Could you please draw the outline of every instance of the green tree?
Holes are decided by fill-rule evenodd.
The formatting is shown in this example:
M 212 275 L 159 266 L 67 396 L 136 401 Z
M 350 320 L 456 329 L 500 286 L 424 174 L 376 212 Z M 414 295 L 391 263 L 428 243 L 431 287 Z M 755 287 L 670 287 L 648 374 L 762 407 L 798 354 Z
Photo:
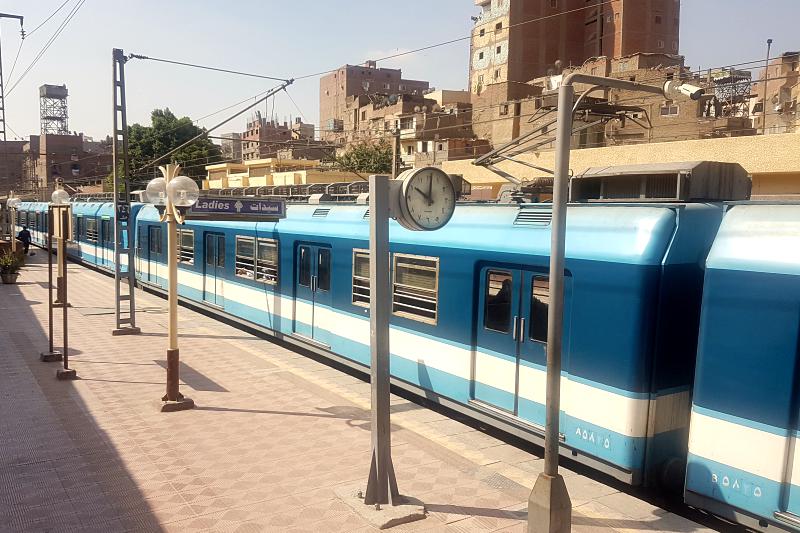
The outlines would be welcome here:
M 155 174 L 152 166 L 137 172 L 137 170 L 155 159 L 179 146 L 205 130 L 195 125 L 189 117 L 178 118 L 168 109 L 154 109 L 151 114 L 151 126 L 135 124 L 128 127 L 128 146 L 130 162 L 131 179 L 149 180 Z M 207 138 L 201 137 L 157 164 L 163 164 L 174 161 L 184 166 L 182 173 L 194 178 L 201 178 L 206 175 L 205 166 L 221 161 L 220 148 Z M 106 180 L 106 190 L 111 191 L 113 177 L 109 176 Z
M 385 140 L 380 140 L 379 142 L 371 144 L 365 142 L 352 147 L 339 157 L 336 158 L 336 164 L 341 170 L 353 172 L 360 172 L 374 174 L 389 174 L 392 170 L 392 163 L 393 157 L 391 144 Z

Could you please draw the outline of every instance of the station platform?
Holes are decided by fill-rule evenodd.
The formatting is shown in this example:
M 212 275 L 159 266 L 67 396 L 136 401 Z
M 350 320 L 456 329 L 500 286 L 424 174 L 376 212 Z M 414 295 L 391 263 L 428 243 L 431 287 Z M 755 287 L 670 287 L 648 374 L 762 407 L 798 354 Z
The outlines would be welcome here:
M 77 371 L 77 381 L 56 381 L 58 363 L 40 363 L 38 354 L 47 349 L 47 256 L 39 250 L 23 270 L 16 285 L 0 285 L 0 531 L 103 531 L 360 532 L 377 531 L 334 494 L 338 486 L 366 481 L 370 453 L 369 384 L 273 342 L 254 336 L 182 306 L 179 311 L 182 392 L 197 402 L 194 410 L 171 413 L 159 413 L 154 405 L 165 392 L 167 324 L 166 300 L 137 290 L 137 321 L 143 332 L 136 336 L 114 336 L 113 278 L 75 264 L 69 264 L 70 366 Z M 528 494 L 543 464 L 536 447 L 521 449 L 435 411 L 392 396 L 393 456 L 400 492 L 421 500 L 428 510 L 426 519 L 394 527 L 389 531 L 526 532 Z M 708 528 L 564 467 L 563 472 L 573 501 L 573 532 L 713 531 Z M 60 310 L 56 310 L 56 348 L 60 345 Z

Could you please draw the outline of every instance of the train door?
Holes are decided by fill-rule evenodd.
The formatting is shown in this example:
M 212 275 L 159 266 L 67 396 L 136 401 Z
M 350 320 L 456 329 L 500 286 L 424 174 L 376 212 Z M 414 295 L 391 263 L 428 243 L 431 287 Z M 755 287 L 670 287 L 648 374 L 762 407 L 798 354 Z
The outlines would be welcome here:
M 488 267 L 482 273 L 479 318 L 475 356 L 473 398 L 478 402 L 520 418 L 534 425 L 542 425 L 544 421 L 543 399 L 544 395 L 546 355 L 547 317 L 549 301 L 549 282 L 546 276 L 525 270 Z
M 111 221 L 109 217 L 103 217 L 101 220 L 101 240 L 102 244 L 101 248 L 102 258 L 102 264 L 105 266 L 110 266 L 113 262 L 114 247 L 113 240 L 114 242 L 113 231 Z
M 301 245 L 297 247 L 296 256 L 295 298 L 294 329 L 295 333 L 307 337 L 324 344 L 328 344 L 331 325 L 326 323 L 326 317 L 330 316 L 329 310 L 331 303 L 331 249 L 325 246 L 313 245 Z
M 161 261 L 163 249 L 162 234 L 162 230 L 160 226 L 150 225 L 147 228 L 147 245 L 146 264 L 143 273 L 144 279 L 151 283 L 158 284 L 158 266 Z
M 225 259 L 225 240 L 224 235 L 216 233 L 205 233 L 205 240 L 204 282 L 203 297 L 206 302 L 219 306 L 224 306 L 224 281 Z

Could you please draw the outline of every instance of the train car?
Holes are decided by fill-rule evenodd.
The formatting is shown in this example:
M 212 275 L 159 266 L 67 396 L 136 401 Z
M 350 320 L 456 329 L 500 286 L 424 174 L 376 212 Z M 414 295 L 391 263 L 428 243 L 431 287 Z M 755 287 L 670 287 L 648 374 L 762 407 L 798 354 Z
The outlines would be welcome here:
M 32 243 L 38 246 L 43 246 L 46 244 L 48 229 L 48 204 L 40 202 L 21 202 L 16 211 L 15 229 L 17 233 L 22 230 L 23 227 L 27 227 L 31 235 Z
M 107 270 L 114 270 L 114 204 L 107 202 L 73 202 L 71 211 L 73 234 L 72 242 L 68 250 L 70 256 L 90 265 Z M 133 221 L 142 205 L 138 203 L 132 203 L 130 216 Z M 123 247 L 127 246 L 127 232 L 123 231 L 122 236 Z
M 750 204 L 730 205 L 707 260 L 696 376 L 693 397 L 685 498 L 688 503 L 755 528 L 800 531 L 800 452 L 798 448 L 800 387 L 800 204 Z
M 721 206 L 703 203 L 574 205 L 568 211 L 562 429 L 563 453 L 632 484 L 651 483 L 685 458 L 691 383 L 702 282 L 702 264 L 722 216 Z M 546 345 L 551 206 L 544 204 L 521 205 L 459 205 L 446 228 L 430 233 L 412 232 L 391 224 L 392 277 L 391 370 L 395 384 L 534 442 L 541 442 L 544 422 Z M 291 205 L 281 222 L 188 222 L 180 228 L 179 293 L 219 315 L 247 323 L 363 370 L 369 362 L 368 210 L 364 205 Z M 166 287 L 166 228 L 154 207 L 146 206 L 138 213 L 136 245 L 137 274 L 141 282 L 162 289 Z M 686 341 L 675 342 L 670 335 L 677 327 Z M 681 468 L 671 470 L 682 480 Z

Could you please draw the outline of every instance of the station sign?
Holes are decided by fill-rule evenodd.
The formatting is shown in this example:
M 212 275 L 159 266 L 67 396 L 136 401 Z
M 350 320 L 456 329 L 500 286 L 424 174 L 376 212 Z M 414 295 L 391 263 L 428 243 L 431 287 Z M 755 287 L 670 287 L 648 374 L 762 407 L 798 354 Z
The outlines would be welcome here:
M 231 218 L 240 219 L 275 220 L 285 218 L 286 214 L 286 205 L 283 199 L 255 199 L 233 198 L 217 198 L 200 198 L 192 208 L 187 212 L 186 217 L 190 219 L 195 218 L 209 218 L 222 219 Z

